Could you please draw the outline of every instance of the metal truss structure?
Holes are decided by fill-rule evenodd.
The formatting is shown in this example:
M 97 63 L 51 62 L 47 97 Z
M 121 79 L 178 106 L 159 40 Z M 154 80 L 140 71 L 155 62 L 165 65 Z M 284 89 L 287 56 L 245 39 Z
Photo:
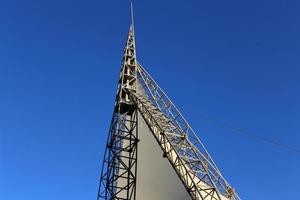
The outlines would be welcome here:
M 138 145 L 139 141 L 138 132 L 138 113 L 144 118 L 155 139 L 159 145 L 165 157 L 170 163 L 178 176 L 193 200 L 240 200 L 236 192 L 227 182 L 222 175 L 206 149 L 196 134 L 177 108 L 145 69 L 136 61 L 136 55 L 134 33 L 134 27 L 132 22 L 127 40 L 123 58 L 113 116 L 102 168 L 98 196 L 98 200 L 136 200 L 137 161 L 138 157 Z
M 98 193 L 98 199 L 112 200 L 124 200 L 135 199 L 136 184 L 137 160 L 138 132 L 137 123 L 137 106 L 131 99 L 129 95 L 136 92 L 136 86 L 137 82 L 136 75 L 136 70 L 137 66 L 135 48 L 134 33 L 133 26 L 131 26 L 125 48 L 119 80 L 118 88 L 112 120 L 104 158 L 100 181 L 100 185 Z
M 187 189 L 193 199 L 209 199 L 220 200 L 224 199 L 239 200 L 238 196 L 234 190 L 223 177 L 219 170 L 206 149 L 198 137 L 177 108 L 144 68 L 139 63 L 137 76 L 139 85 L 142 89 L 137 94 L 131 93 L 133 98 L 144 118 L 147 122 L 161 148 Z

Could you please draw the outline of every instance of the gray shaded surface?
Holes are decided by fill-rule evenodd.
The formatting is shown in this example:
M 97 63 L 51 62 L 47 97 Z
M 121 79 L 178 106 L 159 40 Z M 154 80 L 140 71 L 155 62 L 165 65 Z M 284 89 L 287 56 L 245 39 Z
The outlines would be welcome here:
M 167 159 L 163 157 L 163 153 L 158 144 L 140 113 L 139 112 L 138 131 L 139 131 L 138 136 L 140 140 L 138 147 L 137 185 L 137 200 L 192 200 L 176 173 Z

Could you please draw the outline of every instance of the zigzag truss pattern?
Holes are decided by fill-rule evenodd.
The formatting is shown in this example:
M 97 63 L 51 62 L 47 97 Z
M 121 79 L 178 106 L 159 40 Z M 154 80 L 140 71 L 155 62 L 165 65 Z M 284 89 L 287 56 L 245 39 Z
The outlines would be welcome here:
M 131 97 L 138 106 L 140 112 L 144 118 L 164 153 L 165 157 L 168 159 L 187 189 L 193 199 L 209 199 L 220 200 L 227 199 L 238 200 L 239 198 L 231 186 L 226 181 L 221 174 L 214 162 L 198 137 L 176 107 L 142 66 L 138 63 L 138 82 L 141 88 L 137 93 L 131 93 Z
M 143 117 L 161 149 L 173 168 L 180 179 L 190 196 L 194 200 L 240 200 L 236 192 L 227 182 L 223 177 L 216 165 L 200 140 L 191 127 L 176 107 L 145 69 L 137 62 L 136 57 L 134 30 L 133 23 L 130 27 L 128 38 L 125 47 L 115 104 L 112 120 L 103 162 L 98 195 L 98 200 L 136 200 L 137 164 L 138 154 L 137 156 L 139 139 L 138 134 L 138 113 Z

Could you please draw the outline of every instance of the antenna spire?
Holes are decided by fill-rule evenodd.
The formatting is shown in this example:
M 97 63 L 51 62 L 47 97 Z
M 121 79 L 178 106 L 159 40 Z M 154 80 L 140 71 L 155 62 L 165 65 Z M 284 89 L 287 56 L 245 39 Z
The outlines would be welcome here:
M 134 18 L 133 5 L 133 1 L 131 0 L 131 25 L 133 32 L 134 30 Z

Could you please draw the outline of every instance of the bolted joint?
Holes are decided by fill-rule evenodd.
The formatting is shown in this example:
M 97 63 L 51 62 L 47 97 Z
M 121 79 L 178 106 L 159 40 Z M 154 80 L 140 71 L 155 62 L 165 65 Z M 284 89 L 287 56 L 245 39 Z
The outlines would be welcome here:
M 136 138 L 135 137 L 134 141 L 136 144 L 141 141 L 139 140 L 141 139 Z
M 167 152 L 164 152 L 163 155 L 164 158 L 167 158 L 168 154 Z

